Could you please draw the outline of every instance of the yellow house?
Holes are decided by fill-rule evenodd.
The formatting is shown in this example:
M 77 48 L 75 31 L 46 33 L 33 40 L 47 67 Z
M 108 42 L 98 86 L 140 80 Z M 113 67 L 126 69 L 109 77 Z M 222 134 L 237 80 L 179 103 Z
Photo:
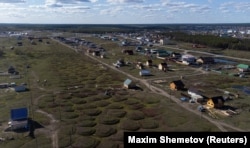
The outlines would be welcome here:
M 185 86 L 183 82 L 180 80 L 174 80 L 176 81 L 172 81 L 170 84 L 170 89 L 173 90 L 183 90 Z
M 222 108 L 224 105 L 225 100 L 224 99 L 222 96 L 216 96 L 218 97 L 213 97 L 208 99 L 207 101 L 207 105 L 212 108 Z

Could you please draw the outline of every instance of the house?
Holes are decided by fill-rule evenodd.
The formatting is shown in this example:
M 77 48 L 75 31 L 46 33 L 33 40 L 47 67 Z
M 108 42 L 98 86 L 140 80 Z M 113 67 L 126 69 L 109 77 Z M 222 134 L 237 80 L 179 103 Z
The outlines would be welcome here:
M 20 86 L 15 86 L 14 88 L 15 92 L 23 92 L 27 91 L 27 88 L 23 85 L 18 85 Z
M 183 90 L 185 87 L 184 83 L 180 80 L 175 80 L 171 82 L 170 85 L 170 89 L 173 90 Z
M 149 70 L 140 70 L 139 75 L 142 76 L 150 76 L 151 74 Z
M 250 66 L 245 64 L 239 64 L 236 66 L 240 72 L 245 72 L 250 70 Z
M 9 83 L 0 83 L 0 88 L 8 88 L 9 87 Z
M 148 66 L 152 66 L 153 65 L 153 61 L 150 59 L 146 61 L 146 65 Z
M 208 99 L 207 101 L 207 105 L 212 108 L 222 108 L 224 105 L 225 100 L 224 99 L 222 96 L 216 96 L 218 97 L 213 97 Z
M 144 66 L 142 62 L 138 62 L 136 65 L 136 68 L 140 69 L 144 69 Z
M 128 55 L 133 55 L 133 53 L 134 55 L 133 50 L 122 50 L 122 53 L 124 53 Z
M 164 63 L 160 63 L 158 66 L 158 69 L 163 71 L 166 72 L 168 68 L 168 66 L 166 62 L 162 62 Z
M 181 54 L 176 52 L 172 52 L 170 56 L 175 59 L 177 59 L 181 58 L 182 55 Z
M 128 89 L 134 88 L 135 86 L 134 82 L 130 79 L 126 79 L 124 82 L 123 86 Z
M 188 91 L 188 95 L 189 93 L 190 97 L 196 101 L 198 100 L 202 100 L 203 98 L 203 96 L 202 96 L 200 91 L 198 89 L 194 88 L 189 88 Z
M 113 63 L 114 66 L 119 67 L 126 65 L 125 64 L 124 60 L 123 59 L 119 59 L 119 61 L 118 59 L 116 63 Z
M 11 65 L 8 69 L 8 73 L 13 74 L 15 74 L 16 71 L 14 67 L 12 66 Z
M 215 62 L 214 58 L 212 57 L 200 57 L 195 61 L 199 64 L 214 64 Z
M 98 50 L 94 50 L 92 53 L 93 56 L 100 56 L 101 54 L 102 53 Z
M 11 130 L 26 129 L 28 128 L 28 109 L 24 107 L 23 108 L 19 108 L 11 109 L 10 112 L 10 122 L 9 120 L 8 124 L 11 129 Z
M 192 64 L 196 62 L 196 58 L 192 55 L 188 54 L 183 55 L 181 56 L 181 60 L 183 64 L 188 64 L 186 65 Z

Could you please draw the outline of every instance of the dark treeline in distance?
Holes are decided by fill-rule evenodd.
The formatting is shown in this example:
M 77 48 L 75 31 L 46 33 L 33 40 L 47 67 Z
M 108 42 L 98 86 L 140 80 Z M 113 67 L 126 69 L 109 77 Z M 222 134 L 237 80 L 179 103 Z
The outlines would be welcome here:
M 212 47 L 224 49 L 232 49 L 237 50 L 250 51 L 250 39 L 246 39 L 229 37 L 223 37 L 212 35 L 204 35 L 196 34 L 198 35 L 193 35 L 183 32 L 171 32 L 167 33 L 164 33 L 163 35 L 168 37 L 173 40 L 179 41 L 192 43 L 195 44 L 199 44 Z

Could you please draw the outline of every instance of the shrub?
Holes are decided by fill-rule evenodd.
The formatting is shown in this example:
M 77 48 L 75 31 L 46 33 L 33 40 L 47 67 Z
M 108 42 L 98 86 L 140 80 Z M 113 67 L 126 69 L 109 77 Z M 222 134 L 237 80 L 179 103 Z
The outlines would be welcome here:
M 96 135 L 100 137 L 107 137 L 111 135 L 116 133 L 118 131 L 116 129 L 110 126 L 102 125 L 98 125 L 100 126 L 96 127 Z
M 155 120 L 149 119 L 143 119 L 145 120 L 140 120 L 139 122 L 141 126 L 141 128 L 146 129 L 154 129 L 159 127 L 159 125 Z
M 143 112 L 139 111 L 131 111 L 133 112 L 129 112 L 127 115 L 128 118 L 132 120 L 140 120 L 145 118 L 145 116 Z
M 115 124 L 119 123 L 120 120 L 114 117 L 110 116 L 99 116 L 99 123 L 109 125 Z
M 136 131 L 140 129 L 140 127 L 139 123 L 133 120 L 128 119 L 124 119 L 126 120 L 121 121 L 121 125 L 120 125 L 123 130 L 134 131 Z
M 109 115 L 115 117 L 121 118 L 125 116 L 127 112 L 122 110 L 110 109 L 109 111 L 108 109 L 107 115 Z
M 76 129 L 76 133 L 83 136 L 90 136 L 94 134 L 96 130 L 92 128 L 86 127 L 77 127 Z
M 97 146 L 100 142 L 100 141 L 94 138 L 90 137 L 86 137 L 80 136 L 82 137 L 77 138 L 73 144 L 72 146 L 75 148 L 92 148 L 97 147 Z

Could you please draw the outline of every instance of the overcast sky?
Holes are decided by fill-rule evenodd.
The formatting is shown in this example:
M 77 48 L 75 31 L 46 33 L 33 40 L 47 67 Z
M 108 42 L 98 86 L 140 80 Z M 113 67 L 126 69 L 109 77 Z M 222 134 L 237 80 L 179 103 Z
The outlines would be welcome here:
M 163 23 L 167 24 L 178 23 L 250 23 L 250 0 L 0 0 L 0 23 L 13 23 L 52 24 L 156 24 Z

